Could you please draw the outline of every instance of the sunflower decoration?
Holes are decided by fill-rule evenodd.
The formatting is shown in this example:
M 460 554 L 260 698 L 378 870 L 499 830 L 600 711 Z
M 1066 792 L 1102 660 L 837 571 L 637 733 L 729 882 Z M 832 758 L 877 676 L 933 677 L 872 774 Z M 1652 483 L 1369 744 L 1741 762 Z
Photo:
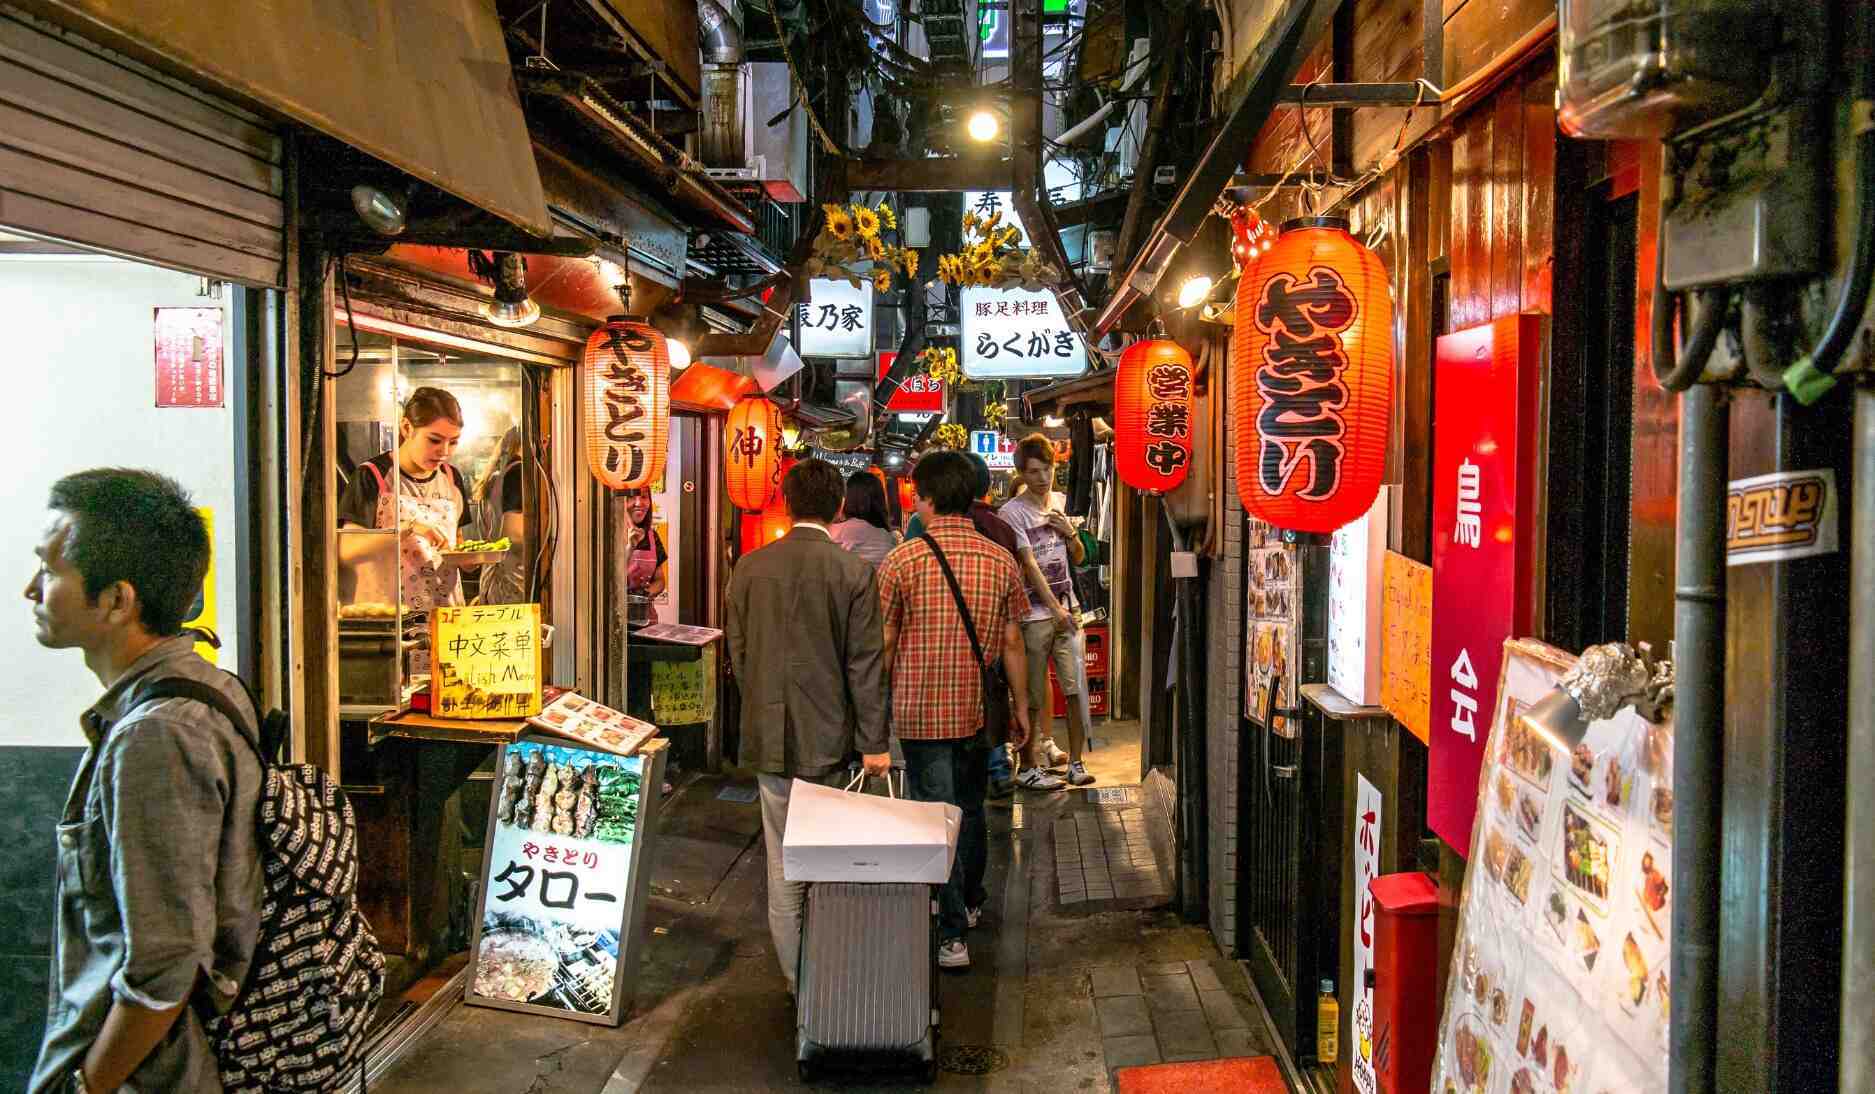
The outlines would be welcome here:
M 874 207 L 855 204 L 823 204 L 824 220 L 804 269 L 808 277 L 844 279 L 857 288 L 869 282 L 879 294 L 891 291 L 898 271 L 902 269 L 908 278 L 917 276 L 918 253 L 904 247 L 886 235 L 898 231 L 898 220 L 890 207 L 884 204 Z
M 1019 287 L 1031 291 L 1048 288 L 1062 281 L 1062 272 L 1031 249 L 1024 250 L 1017 245 L 1022 235 L 1017 224 L 1004 223 L 1002 212 L 996 209 L 984 217 L 973 210 L 963 216 L 964 247 L 957 253 L 938 257 L 938 276 L 945 284 L 1003 289 Z
M 985 428 L 993 430 L 1000 430 L 1004 423 L 1006 415 L 1006 405 L 1000 400 L 986 402 L 983 408 L 983 415 Z
M 945 449 L 962 450 L 968 443 L 969 439 L 968 430 L 961 423 L 947 422 L 938 426 L 931 439 L 932 447 Z
M 915 362 L 928 378 L 941 384 L 956 384 L 963 380 L 956 348 L 949 347 L 932 347 L 921 350 Z

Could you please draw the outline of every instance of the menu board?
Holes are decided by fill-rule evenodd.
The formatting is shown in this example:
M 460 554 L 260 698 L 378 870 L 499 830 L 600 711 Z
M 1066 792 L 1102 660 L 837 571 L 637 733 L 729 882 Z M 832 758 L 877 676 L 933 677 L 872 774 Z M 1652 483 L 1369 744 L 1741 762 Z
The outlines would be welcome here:
M 1494 715 L 1478 790 L 1477 812 L 1432 1089 L 1440 1094 L 1590 1094 L 1664 1089 L 1667 1082 L 1672 809 L 1671 727 L 1647 722 L 1631 709 L 1590 726 L 1583 744 L 1566 756 L 1518 722 L 1518 716 L 1548 693 L 1574 658 L 1551 647 L 1528 640 L 1506 642 Z
M 663 764 L 662 745 L 628 758 L 531 736 L 499 749 L 497 792 L 491 804 L 465 1002 L 617 1026 L 626 1011 L 626 982 L 635 971 L 649 860 L 644 851 L 644 836 L 653 831 Z
M 431 612 L 432 712 L 439 717 L 463 719 L 526 719 L 541 712 L 542 670 L 540 608 L 537 603 L 471 606 L 437 607 Z
M 1388 534 L 1391 497 L 1395 487 L 1382 487 L 1367 515 L 1337 530 L 1330 539 L 1328 568 L 1329 576 L 1327 658 L 1327 682 L 1337 693 L 1358 706 L 1378 705 L 1380 686 L 1380 636 L 1383 566 Z
M 567 692 L 558 696 L 537 715 L 527 719 L 530 723 L 544 730 L 620 755 L 630 755 L 659 732 L 658 727 L 572 692 Z
M 1394 552 L 1387 552 L 1383 563 L 1382 606 L 1381 705 L 1423 743 L 1428 742 L 1430 719 L 1430 664 L 1432 568 Z
M 1278 711 L 1293 710 L 1297 704 L 1299 665 L 1299 623 L 1302 593 L 1296 549 L 1283 541 L 1281 531 L 1251 516 L 1246 541 L 1247 574 L 1245 624 L 1248 647 L 1245 688 L 1245 716 L 1262 725 L 1273 686 L 1276 691 L 1273 704 Z M 1296 728 L 1286 714 L 1276 713 L 1267 728 L 1289 738 L 1296 736 Z
M 714 716 L 716 693 L 716 650 L 714 646 L 704 646 L 695 661 L 654 661 L 651 666 L 651 695 L 653 716 L 663 725 L 683 725 L 707 722 Z

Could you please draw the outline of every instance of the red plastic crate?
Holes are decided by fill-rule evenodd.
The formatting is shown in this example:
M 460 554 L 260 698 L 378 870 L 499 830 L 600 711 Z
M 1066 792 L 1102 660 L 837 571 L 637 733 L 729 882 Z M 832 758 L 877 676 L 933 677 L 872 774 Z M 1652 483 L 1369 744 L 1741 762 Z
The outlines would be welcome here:
M 1108 682 L 1104 676 L 1094 677 L 1090 675 L 1088 682 L 1088 697 L 1090 717 L 1105 717 L 1108 712 Z M 1052 709 L 1054 717 L 1066 717 L 1066 701 L 1051 666 L 1049 676 L 1052 699 Z

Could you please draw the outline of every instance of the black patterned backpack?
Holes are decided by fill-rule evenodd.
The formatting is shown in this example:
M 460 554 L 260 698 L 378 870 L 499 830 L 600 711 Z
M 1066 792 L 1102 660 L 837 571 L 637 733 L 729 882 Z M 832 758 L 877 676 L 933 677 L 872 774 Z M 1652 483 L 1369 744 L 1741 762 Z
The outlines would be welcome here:
M 348 1085 L 363 1071 L 366 1035 L 383 990 L 385 960 L 356 900 L 357 832 L 352 809 L 336 783 L 316 765 L 274 763 L 288 730 L 287 716 L 276 710 L 262 716 L 257 736 L 251 736 L 243 714 L 217 689 L 195 680 L 168 677 L 138 690 L 135 706 L 167 697 L 196 700 L 220 712 L 258 755 L 265 782 L 257 798 L 257 819 L 264 888 L 257 944 L 246 979 L 228 1011 L 218 1014 L 198 996 L 197 1004 L 217 1054 L 222 1085 L 229 1094 L 246 1091 L 332 1091 Z

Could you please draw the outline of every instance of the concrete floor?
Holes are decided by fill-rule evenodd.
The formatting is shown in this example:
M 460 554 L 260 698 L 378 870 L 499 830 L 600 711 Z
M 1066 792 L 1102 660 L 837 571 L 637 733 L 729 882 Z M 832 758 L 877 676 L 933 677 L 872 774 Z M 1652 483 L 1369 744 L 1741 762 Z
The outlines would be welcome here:
M 1061 903 L 1055 867 L 1053 827 L 1064 814 L 1097 816 L 1103 808 L 1082 793 L 1024 794 L 991 806 L 990 909 L 970 939 L 973 966 L 941 980 L 942 1048 L 959 1069 L 977 1061 L 993 1069 L 986 1074 L 940 1073 L 938 1089 L 1049 1094 L 1110 1091 L 1112 1066 L 1161 1061 L 1270 1052 L 1249 985 L 1235 963 L 1222 958 L 1204 927 L 1183 924 L 1157 897 Z M 792 1011 L 768 936 L 758 806 L 717 799 L 728 778 L 690 780 L 667 805 L 648 916 L 650 931 L 632 1015 L 618 1030 L 459 1005 L 372 1089 L 387 1094 L 449 1090 L 515 1094 L 758 1091 L 798 1088 Z M 1086 758 L 1104 788 L 1138 781 L 1137 726 L 1103 723 L 1096 732 L 1107 744 Z M 913 1084 L 837 1079 L 821 1085 L 842 1090 L 913 1089 Z

